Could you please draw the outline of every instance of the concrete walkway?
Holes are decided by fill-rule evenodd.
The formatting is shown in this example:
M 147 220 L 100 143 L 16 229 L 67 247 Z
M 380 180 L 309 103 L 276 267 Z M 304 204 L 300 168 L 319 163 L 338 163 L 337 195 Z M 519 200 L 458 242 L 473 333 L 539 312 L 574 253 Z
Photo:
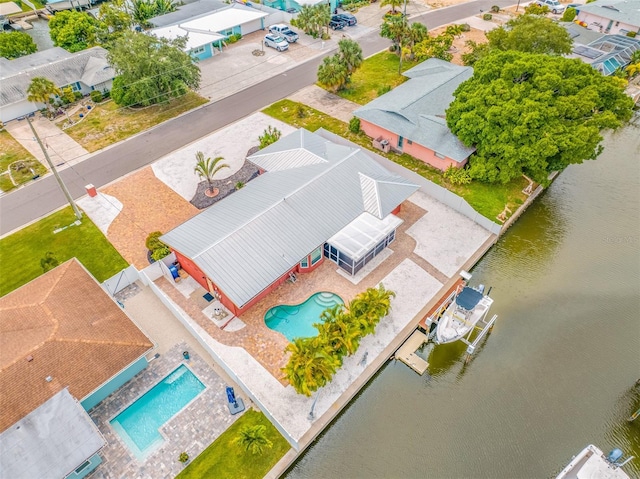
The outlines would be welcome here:
M 59 166 L 73 164 L 84 160 L 89 156 L 89 152 L 54 124 L 54 123 L 37 113 L 33 119 L 32 117 L 33 126 L 46 149 L 51 160 L 55 166 Z M 33 134 L 26 120 L 9 122 L 4 126 L 11 135 L 17 141 L 39 161 L 48 168 L 49 167 L 44 155 Z
M 348 123 L 353 116 L 353 111 L 361 106 L 361 105 L 342 98 L 339 96 L 329 92 L 316 85 L 310 85 L 290 96 L 289 99 L 305 104 L 331 116 Z

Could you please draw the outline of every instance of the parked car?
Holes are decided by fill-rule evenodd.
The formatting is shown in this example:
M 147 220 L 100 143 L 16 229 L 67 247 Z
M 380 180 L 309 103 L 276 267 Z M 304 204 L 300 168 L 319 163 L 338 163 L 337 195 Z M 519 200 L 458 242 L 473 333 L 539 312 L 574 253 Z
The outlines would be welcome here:
M 353 14 L 344 12 L 333 16 L 332 18 L 337 18 L 335 19 L 341 20 L 347 23 L 348 26 L 353 26 L 357 24 L 357 20 L 355 16 Z
M 540 6 L 547 6 L 553 14 L 562 14 L 565 10 L 566 7 L 560 3 L 556 0 L 536 0 L 536 4 Z
M 270 33 L 283 37 L 288 43 L 294 43 L 298 40 L 299 36 L 297 33 L 290 29 L 287 25 L 283 24 L 272 25 L 269 29 Z
M 264 41 L 266 46 L 274 48 L 278 51 L 282 52 L 289 49 L 289 44 L 284 38 L 278 35 L 270 33 L 266 35 Z
M 343 20 L 336 18 L 338 16 L 332 16 L 332 18 L 329 24 L 329 27 L 334 30 L 340 30 L 346 27 L 347 23 Z

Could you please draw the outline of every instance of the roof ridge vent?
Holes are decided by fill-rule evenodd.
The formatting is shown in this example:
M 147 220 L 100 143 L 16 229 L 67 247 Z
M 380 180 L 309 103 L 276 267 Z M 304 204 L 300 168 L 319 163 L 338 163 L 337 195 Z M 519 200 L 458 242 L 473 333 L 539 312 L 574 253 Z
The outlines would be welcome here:
M 616 6 L 611 5 L 603 5 L 602 8 L 605 8 L 610 9 L 616 11 L 620 12 L 618 11 L 620 10 L 615 7 Z

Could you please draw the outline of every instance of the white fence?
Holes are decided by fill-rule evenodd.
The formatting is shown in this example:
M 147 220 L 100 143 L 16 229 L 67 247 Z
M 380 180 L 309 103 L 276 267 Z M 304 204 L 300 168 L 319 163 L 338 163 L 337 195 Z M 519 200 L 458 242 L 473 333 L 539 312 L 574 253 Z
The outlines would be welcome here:
M 113 296 L 128 286 L 139 280 L 147 286 L 146 278 L 151 278 L 151 282 L 164 274 L 168 274 L 171 279 L 171 275 L 168 270 L 168 266 L 175 262 L 177 258 L 173 252 L 161 260 L 151 264 L 142 271 L 146 272 L 146 276 L 141 275 L 141 271 L 138 271 L 132 264 L 125 269 L 103 282 L 101 285 L 106 292 L 111 296 Z
M 492 221 L 475 211 L 463 198 L 394 162 L 383 157 L 369 150 L 365 150 L 367 154 L 387 169 L 401 176 L 420 186 L 420 190 L 465 216 L 489 231 L 499 236 L 502 226 Z M 360 148 L 360 146 L 321 128 L 315 132 L 323 137 L 336 143 L 352 147 L 356 147 Z

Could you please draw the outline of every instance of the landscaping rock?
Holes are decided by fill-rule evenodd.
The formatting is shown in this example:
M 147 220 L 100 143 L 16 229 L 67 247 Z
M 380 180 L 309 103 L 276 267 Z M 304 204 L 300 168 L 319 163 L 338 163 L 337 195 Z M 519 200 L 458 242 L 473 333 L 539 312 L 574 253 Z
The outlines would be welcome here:
M 209 197 L 204 193 L 209 189 L 209 185 L 206 180 L 199 183 L 195 195 L 189 202 L 199 209 L 204 209 L 221 200 L 236 190 L 236 184 L 239 182 L 246 184 L 246 183 L 259 175 L 259 171 L 257 167 L 246 160 L 241 169 L 231 176 L 221 180 L 213 180 L 212 185 L 219 190 L 218 194 L 214 197 Z

